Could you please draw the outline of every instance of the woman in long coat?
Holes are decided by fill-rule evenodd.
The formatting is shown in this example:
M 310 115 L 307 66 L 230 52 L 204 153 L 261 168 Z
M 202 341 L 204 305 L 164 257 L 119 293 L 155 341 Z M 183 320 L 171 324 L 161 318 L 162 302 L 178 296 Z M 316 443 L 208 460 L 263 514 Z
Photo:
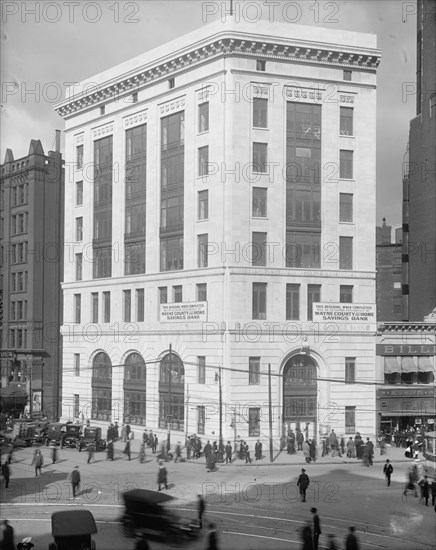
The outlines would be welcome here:
M 346 444 L 347 450 L 347 454 L 348 458 L 355 458 L 356 454 L 355 453 L 355 445 L 353 440 L 352 437 L 350 437 Z
M 314 440 L 312 439 L 310 441 L 309 448 L 310 458 L 315 464 L 316 458 L 316 445 Z

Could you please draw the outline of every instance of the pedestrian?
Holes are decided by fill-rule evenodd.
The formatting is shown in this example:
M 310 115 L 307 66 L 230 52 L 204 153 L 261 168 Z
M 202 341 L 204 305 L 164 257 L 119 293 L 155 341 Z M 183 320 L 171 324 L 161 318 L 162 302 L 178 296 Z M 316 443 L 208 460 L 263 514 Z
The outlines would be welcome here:
M 343 435 L 340 438 L 340 443 L 341 453 L 344 454 L 345 454 L 345 439 Z
M 306 463 L 310 463 L 310 446 L 308 441 L 304 441 L 302 445 L 304 458 L 305 458 Z
M 327 535 L 329 540 L 328 550 L 338 550 L 338 548 L 335 541 L 335 535 L 330 533 L 330 534 Z
M 128 423 L 125 427 L 125 433 L 126 441 L 130 439 L 131 428 L 129 424 Z
M 127 439 L 126 442 L 125 447 L 123 451 L 123 453 L 127 455 L 129 461 L 131 460 L 131 456 L 130 439 Z
M 145 447 L 145 443 L 143 442 L 140 447 L 139 458 L 139 460 L 141 464 L 145 462 L 146 454 Z
M 251 460 L 249 445 L 245 442 L 244 450 L 245 456 L 245 463 L 252 463 L 252 458 Z
M 91 442 L 88 447 L 88 458 L 87 463 L 89 464 L 93 458 L 95 450 L 94 444 L 95 443 Z
M 314 439 L 311 439 L 309 443 L 309 450 L 310 460 L 313 461 L 314 464 L 316 460 L 316 444 Z
M 72 488 L 73 498 L 76 498 L 76 492 L 79 488 L 81 482 L 81 478 L 79 468 L 80 467 L 76 465 L 73 471 L 71 472 L 70 477 Z
M 3 534 L 1 542 L 1 550 L 15 550 L 16 547 L 14 541 L 14 530 L 7 519 L 3 519 Z
M 52 448 L 52 464 L 55 464 L 57 462 L 58 458 L 58 454 L 56 445 L 53 445 Z
M 198 514 L 199 524 L 200 530 L 202 527 L 202 518 L 205 511 L 205 502 L 201 494 L 198 494 Z
M 262 444 L 259 439 L 258 439 L 255 445 L 255 460 L 260 460 L 262 456 Z
M 10 479 L 10 468 L 8 463 L 7 460 L 6 460 L 1 467 L 1 475 L 4 477 L 5 481 L 5 488 L 8 488 Z
M 124 424 L 123 423 L 121 430 L 121 438 L 123 442 L 126 442 L 126 428 Z
M 204 447 L 204 454 L 206 462 L 208 461 L 208 459 L 212 452 L 212 448 L 209 439 Z
M 410 469 L 408 476 L 409 480 L 403 493 L 404 496 L 407 496 L 407 492 L 410 490 L 414 491 L 414 494 L 416 498 L 418 496 L 417 491 L 415 483 L 415 479 L 414 472 Z
M 302 451 L 302 445 L 304 441 L 304 437 L 302 431 L 299 429 L 297 429 L 296 439 L 297 443 L 297 449 L 298 451 Z
M 115 422 L 114 430 L 114 434 L 115 440 L 116 442 L 119 438 L 119 429 L 118 422 Z
M 366 445 L 368 446 L 369 450 L 368 455 L 369 465 L 373 465 L 374 446 L 373 442 L 369 439 L 371 438 L 367 438 L 367 442 Z
M 218 543 L 218 538 L 216 529 L 216 525 L 213 523 L 209 523 L 208 528 L 209 528 L 208 539 L 208 545 L 206 550 L 219 550 Z
M 433 480 L 430 487 L 432 498 L 432 506 L 435 506 L 436 498 L 436 479 L 433 479 Z
M 429 507 L 428 501 L 429 499 L 430 485 L 428 481 L 428 477 L 429 476 L 425 475 L 423 481 L 422 479 L 419 483 L 421 490 L 421 497 L 420 501 L 425 500 L 425 505 Z
M 310 522 L 309 522 L 302 528 L 301 532 L 302 540 L 303 543 L 302 550 L 313 550 L 313 542 L 311 526 Z
M 318 544 L 320 533 L 321 535 L 320 519 L 318 515 L 317 510 L 317 509 L 313 507 L 311 508 L 311 512 L 313 515 L 313 550 L 318 550 Z
M 359 550 L 359 545 L 358 540 L 355 534 L 355 528 L 356 527 L 353 526 L 349 527 L 349 533 L 345 541 L 345 550 Z
M 167 488 L 168 490 L 167 471 L 162 460 L 159 462 L 158 481 L 158 491 L 161 491 L 161 485 L 164 485 L 166 490 Z
M 41 470 L 44 463 L 43 455 L 39 449 L 36 449 L 32 463 L 35 467 L 35 477 L 37 477 L 39 471 L 40 476 L 41 474 Z
M 226 458 L 226 464 L 231 463 L 232 461 L 232 447 L 230 443 L 230 441 L 228 441 L 226 447 L 225 446 Z
M 333 429 L 332 429 L 330 434 L 329 437 L 329 444 L 332 451 L 332 456 L 335 456 L 336 452 L 337 450 L 338 452 L 338 444 L 337 437 Z
M 310 482 L 309 478 L 305 472 L 307 471 L 303 468 L 301 471 L 301 473 L 298 478 L 297 483 L 297 487 L 299 487 L 299 490 L 302 502 L 306 502 L 306 491 L 310 483 Z
M 181 442 L 179 441 L 176 446 L 175 449 L 175 458 L 174 462 L 177 462 L 181 455 Z
M 108 440 L 107 445 L 107 459 L 110 460 L 114 461 L 114 445 L 112 440 Z
M 153 454 L 155 454 L 157 449 L 158 443 L 158 438 L 156 433 L 154 436 L 152 450 Z
M 353 440 L 352 437 L 350 437 L 346 444 L 347 450 L 347 457 L 350 458 L 355 458 L 356 454 L 355 453 L 355 445 Z
M 389 459 L 386 459 L 386 461 L 383 469 L 383 473 L 385 474 L 387 486 L 389 487 L 390 486 L 391 476 L 393 472 L 393 467 Z

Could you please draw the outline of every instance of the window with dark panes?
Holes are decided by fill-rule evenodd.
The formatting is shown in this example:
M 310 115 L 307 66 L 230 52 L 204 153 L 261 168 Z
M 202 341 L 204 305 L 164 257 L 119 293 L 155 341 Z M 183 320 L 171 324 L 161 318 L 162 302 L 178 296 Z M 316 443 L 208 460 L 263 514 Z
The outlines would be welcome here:
M 76 168 L 79 169 L 83 168 L 83 145 L 81 145 L 76 147 Z
M 130 322 L 131 320 L 131 290 L 123 290 L 123 321 L 126 322 Z
M 353 194 L 343 193 L 338 194 L 340 198 L 339 211 L 339 222 L 353 222 Z
M 83 258 L 83 253 L 79 253 L 75 255 L 76 261 L 75 266 L 76 264 L 76 268 L 75 279 L 77 281 L 81 281 L 82 279 Z
M 264 60 L 256 60 L 256 70 L 264 72 L 266 69 L 266 61 Z
M 168 197 L 161 200 L 161 234 L 165 229 L 167 232 L 171 230 L 176 231 L 183 229 L 184 213 L 184 200 L 183 196 L 174 196 L 172 197 Z
M 145 316 L 145 300 L 144 289 L 137 289 L 136 292 L 136 321 L 139 322 L 144 322 Z
M 184 302 L 183 301 L 183 296 L 182 289 L 182 285 L 175 285 L 177 286 L 173 286 L 173 302 L 178 303 Z
M 249 385 L 255 385 L 260 384 L 260 357 L 249 357 Z
M 80 376 L 80 354 L 76 353 L 74 355 L 74 375 L 76 376 Z
M 76 218 L 76 241 L 82 241 L 83 239 L 83 217 L 80 217 Z
M 340 107 L 340 135 L 347 136 L 353 136 L 353 108 L 345 107 Z
M 103 294 L 103 322 L 105 323 L 109 323 L 110 321 L 110 292 L 108 291 L 104 291 Z
M 351 81 L 352 79 L 352 71 L 347 69 L 344 69 L 343 72 L 343 80 L 347 81 Z
M 206 103 L 203 103 L 198 106 L 199 124 L 199 131 L 200 133 L 205 132 L 209 130 L 209 102 L 204 102 Z
M 300 314 L 300 284 L 286 284 L 286 320 L 299 320 Z
M 352 384 L 356 383 L 355 382 L 355 366 L 356 358 L 354 357 L 346 357 L 345 360 L 345 383 Z
M 80 324 L 81 322 L 81 295 L 79 294 L 74 294 L 74 323 Z
M 252 211 L 252 217 L 267 217 L 267 189 L 265 188 L 253 187 Z
M 125 271 L 125 275 L 135 275 L 145 273 L 145 242 L 125 242 L 124 261 Z
M 123 419 L 124 423 L 129 423 L 139 425 L 145 425 L 146 417 L 146 390 L 147 368 L 143 358 L 139 353 L 134 352 L 129 354 L 125 361 L 123 386 L 124 392 L 124 415 Z
M 267 233 L 263 232 L 252 232 L 251 262 L 252 266 L 266 266 L 267 262 L 266 254 L 267 250 L 266 243 L 267 245 Z
M 112 366 L 111 361 L 107 354 L 103 352 L 99 352 L 95 357 L 93 361 L 91 387 L 92 385 L 92 403 L 91 418 L 98 420 L 110 421 L 112 414 Z
M 197 406 L 197 433 L 201 435 L 205 434 L 205 427 L 206 413 L 205 406 Z
M 201 384 L 205 384 L 206 382 L 206 357 L 204 356 L 199 356 L 197 357 L 198 365 L 198 383 Z
M 183 269 L 183 237 L 175 237 L 171 238 L 161 239 L 161 271 L 179 270 Z
M 312 321 L 313 317 L 313 304 L 321 301 L 321 285 L 310 285 L 309 283 L 307 290 L 307 319 Z
M 345 409 L 345 433 L 348 434 L 354 434 L 356 429 L 356 417 L 355 419 L 356 407 L 354 406 L 346 406 Z
M 249 436 L 252 437 L 259 437 L 260 435 L 260 408 L 249 408 Z
M 267 173 L 267 144 L 263 143 L 253 142 L 253 172 L 262 173 Z
M 253 98 L 253 126 L 257 128 L 267 128 L 268 120 L 268 99 L 262 98 Z
M 198 191 L 198 218 L 199 220 L 203 220 L 208 219 L 208 190 Z
M 208 265 L 208 237 L 207 233 L 202 235 L 198 235 L 197 240 L 198 238 L 198 267 L 207 267 Z
M 252 288 L 252 319 L 266 319 L 266 303 L 267 283 L 253 283 Z
M 80 181 L 76 182 L 76 205 L 78 206 L 83 205 L 83 181 Z
M 353 179 L 353 151 L 347 150 L 340 150 L 340 172 L 339 177 L 342 179 Z
M 321 233 L 317 232 L 286 232 L 286 247 L 285 251 L 286 263 L 286 267 L 305 268 L 320 268 L 320 243 Z
M 353 237 L 339 237 L 339 269 L 349 270 L 353 269 Z
M 201 176 L 207 176 L 209 173 L 209 148 L 210 147 L 206 146 L 198 149 L 198 175 Z
M 196 285 L 197 295 L 197 301 L 207 301 L 207 284 L 205 283 L 200 283 Z
M 167 287 L 159 287 L 159 303 L 161 304 L 165 304 L 168 302 L 168 298 Z
M 98 294 L 97 292 L 93 292 L 92 294 L 91 292 L 91 322 L 94 323 L 98 323 L 98 309 L 99 305 Z
M 353 301 L 353 286 L 351 285 L 340 285 L 340 303 L 352 303 Z

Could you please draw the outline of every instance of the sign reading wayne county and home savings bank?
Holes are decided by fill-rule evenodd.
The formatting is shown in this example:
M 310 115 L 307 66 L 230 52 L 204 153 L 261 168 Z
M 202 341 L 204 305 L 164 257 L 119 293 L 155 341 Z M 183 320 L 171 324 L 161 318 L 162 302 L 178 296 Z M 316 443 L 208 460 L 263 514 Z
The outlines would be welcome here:
M 176 303 L 160 304 L 160 322 L 186 322 L 207 321 L 207 302 L 188 302 L 184 303 Z
M 365 323 L 376 323 L 375 312 L 375 305 L 373 304 L 336 303 L 313 303 L 313 322 L 326 322 L 331 321 L 336 322 Z

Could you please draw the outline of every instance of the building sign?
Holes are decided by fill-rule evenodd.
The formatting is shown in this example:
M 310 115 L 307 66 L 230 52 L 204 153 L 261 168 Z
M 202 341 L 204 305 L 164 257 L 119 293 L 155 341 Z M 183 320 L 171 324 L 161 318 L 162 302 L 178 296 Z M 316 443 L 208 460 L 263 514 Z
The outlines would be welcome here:
M 388 416 L 424 416 L 429 414 L 434 415 L 435 413 L 435 402 L 433 398 L 429 399 L 413 397 L 409 399 L 396 398 L 388 399 L 382 402 L 380 408 L 383 415 Z
M 427 355 L 429 356 L 436 355 L 436 345 L 432 344 L 387 344 L 376 344 L 376 354 L 380 356 L 387 355 L 399 356 L 410 355 L 414 356 L 421 355 Z
M 178 303 L 160 304 L 160 322 L 186 322 L 207 321 L 207 302 L 188 302 L 184 303 Z
M 405 397 L 409 398 L 423 396 L 434 396 L 436 390 L 432 387 L 426 388 L 414 388 L 411 387 L 407 388 L 396 388 L 384 389 L 380 388 L 377 392 L 378 397 Z
M 0 358 L 3 359 L 14 359 L 15 355 L 15 353 L 11 351 L 0 351 Z
M 375 305 L 373 304 L 336 303 L 313 303 L 313 322 L 335 322 L 358 323 L 376 323 L 375 310 Z

